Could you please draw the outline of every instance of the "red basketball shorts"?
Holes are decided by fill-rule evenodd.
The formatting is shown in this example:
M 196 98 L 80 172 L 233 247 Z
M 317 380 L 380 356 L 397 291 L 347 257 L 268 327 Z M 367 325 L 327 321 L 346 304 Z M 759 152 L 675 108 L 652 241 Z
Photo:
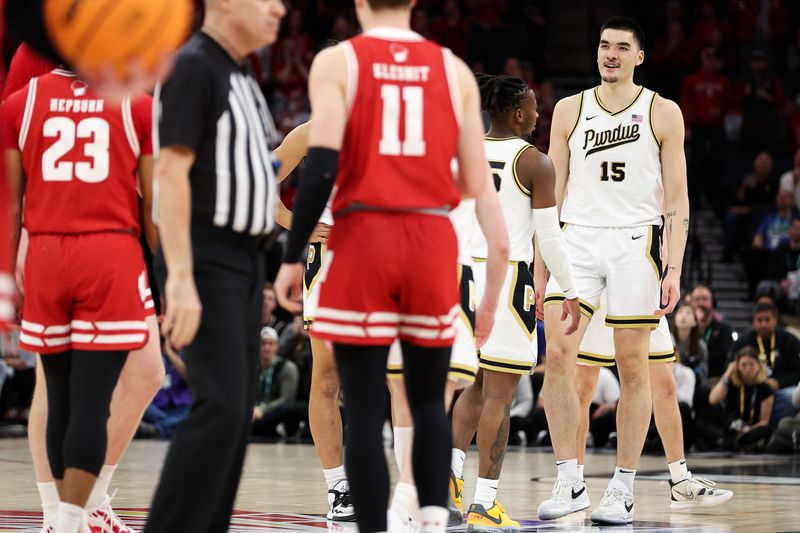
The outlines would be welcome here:
M 147 301 L 153 308 L 139 242 L 133 235 L 111 232 L 74 235 L 31 235 L 25 266 L 25 296 L 20 344 L 25 349 L 45 354 L 69 350 L 128 351 L 142 348 L 148 340 L 148 329 L 145 321 Z
M 313 336 L 342 344 L 389 345 L 397 338 L 421 346 L 436 347 L 453 345 L 455 333 L 454 322 L 459 312 L 459 302 L 456 237 L 449 217 L 411 213 L 357 212 L 338 219 L 333 227 L 320 276 L 320 301 L 311 330 Z

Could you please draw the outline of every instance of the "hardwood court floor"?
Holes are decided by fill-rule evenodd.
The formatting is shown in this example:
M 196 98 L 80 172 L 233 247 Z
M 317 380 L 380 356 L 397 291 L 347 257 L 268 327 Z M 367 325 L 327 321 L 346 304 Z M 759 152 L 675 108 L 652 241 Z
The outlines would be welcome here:
M 667 477 L 663 456 L 644 456 L 636 482 L 636 521 L 633 526 L 620 528 L 590 526 L 587 515 L 577 514 L 555 522 L 544 523 L 536 520 L 536 508 L 552 488 L 554 469 L 551 451 L 512 448 L 507 452 L 499 493 L 499 498 L 512 517 L 523 522 L 523 531 L 607 531 L 756 532 L 800 531 L 800 457 L 756 456 L 690 456 L 688 463 L 695 474 L 707 476 L 736 493 L 733 500 L 721 506 L 689 512 L 670 512 Z M 236 506 L 237 512 L 230 531 L 242 532 L 265 531 L 356 531 L 355 526 L 327 523 L 319 518 L 326 512 L 326 488 L 314 448 L 309 445 L 255 444 L 250 447 Z M 0 439 L 0 532 L 38 531 L 40 521 L 38 497 L 26 439 Z M 133 528 L 141 529 L 168 443 L 153 441 L 135 441 L 117 471 L 111 490 L 118 490 L 112 504 Z M 614 456 L 609 453 L 595 453 L 588 456 L 586 471 L 589 492 L 593 505 L 598 504 L 614 464 Z M 473 450 L 468 454 L 465 470 L 465 503 L 469 503 L 474 492 L 478 453 Z M 390 466 L 393 462 L 391 450 L 387 450 Z

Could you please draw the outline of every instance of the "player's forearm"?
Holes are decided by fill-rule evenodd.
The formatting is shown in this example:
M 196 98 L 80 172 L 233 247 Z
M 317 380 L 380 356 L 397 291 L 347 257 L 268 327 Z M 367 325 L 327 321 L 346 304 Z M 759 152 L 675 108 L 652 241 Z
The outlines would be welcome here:
M 684 186 L 682 191 L 677 191 L 669 196 L 665 202 L 665 235 L 668 245 L 668 253 L 669 263 L 667 267 L 667 273 L 674 270 L 679 275 L 681 274 L 686 243 L 687 244 L 690 215 L 690 211 L 688 195 Z
M 160 242 L 163 250 L 169 275 L 193 274 L 193 263 L 191 247 L 190 227 L 191 215 L 191 198 L 188 172 L 170 171 L 170 167 L 163 168 L 160 162 L 159 167 L 159 230 Z
M 476 202 L 476 214 L 479 225 L 487 241 L 487 262 L 486 289 L 482 300 L 495 309 L 499 301 L 499 296 L 507 271 L 510 249 L 508 234 L 498 197 L 493 187 L 486 187 Z
M 288 230 L 290 230 L 292 226 L 292 221 L 293 217 L 292 213 L 285 205 L 282 200 L 279 200 L 278 205 L 278 209 L 276 215 L 276 222 L 282 227 Z

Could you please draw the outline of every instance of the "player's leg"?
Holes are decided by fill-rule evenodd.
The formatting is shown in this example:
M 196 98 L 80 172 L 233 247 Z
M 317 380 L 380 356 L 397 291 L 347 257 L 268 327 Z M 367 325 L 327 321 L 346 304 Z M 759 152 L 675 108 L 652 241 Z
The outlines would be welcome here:
M 581 407 L 581 419 L 578 431 L 578 479 L 583 482 L 583 468 L 585 464 L 586 446 L 586 442 L 589 429 L 590 417 L 590 408 L 595 392 L 600 370 L 600 366 L 593 365 L 577 364 L 576 371 L 577 388 Z
M 417 491 L 414 482 L 411 456 L 413 433 L 413 421 L 410 409 L 407 402 L 407 395 L 405 389 L 405 381 L 401 374 L 387 374 L 387 384 L 390 394 L 392 423 L 394 440 L 393 445 L 393 450 L 399 474 L 392 497 L 389 510 L 389 527 L 392 528 L 394 522 L 398 524 L 408 524 L 418 512 L 419 508 Z M 393 346 L 391 350 L 399 350 L 399 343 L 397 347 Z M 392 354 L 390 353 L 390 367 L 392 367 Z
M 650 362 L 650 376 L 653 399 L 653 408 L 656 425 L 664 448 L 670 474 L 671 500 L 671 508 L 680 509 L 698 506 L 712 506 L 726 502 L 734 495 L 731 491 L 717 488 L 713 482 L 704 478 L 693 476 L 688 469 L 683 447 L 683 430 L 676 392 L 676 385 L 671 362 Z
M 36 383 L 33 395 L 28 424 L 28 440 L 31 453 L 35 476 L 43 512 L 43 524 L 42 533 L 53 533 L 60 501 L 47 456 L 46 436 L 48 416 L 47 410 L 48 396 L 41 356 L 37 355 L 36 374 Z

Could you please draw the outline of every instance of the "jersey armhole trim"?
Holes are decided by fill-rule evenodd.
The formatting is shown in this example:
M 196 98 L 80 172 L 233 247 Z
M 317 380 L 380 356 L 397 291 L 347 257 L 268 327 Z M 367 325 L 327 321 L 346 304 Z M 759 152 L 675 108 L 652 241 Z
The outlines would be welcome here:
M 348 40 L 341 44 L 345 57 L 347 74 L 345 94 L 345 100 L 346 116 L 349 118 L 354 103 L 358 85 L 359 73 L 358 60 L 352 45 Z
M 461 93 L 452 52 L 449 48 L 442 48 L 443 59 L 446 77 L 450 93 L 451 102 L 456 122 L 460 125 L 462 121 L 462 108 Z
M 648 115 L 650 130 L 654 140 L 659 148 L 661 148 L 661 143 L 658 138 L 655 131 L 654 126 L 653 113 L 653 109 L 656 97 L 658 96 L 658 93 L 654 92 L 653 93 L 649 107 L 649 117 Z
M 528 198 L 532 197 L 532 191 L 525 187 L 522 183 L 518 176 L 516 167 L 518 160 L 524 152 L 528 149 L 534 147 L 531 145 L 526 143 L 517 153 L 514 158 L 512 162 L 512 174 L 516 185 L 520 192 Z
M 584 91 L 580 92 L 580 97 L 579 110 L 574 125 L 569 134 L 567 140 L 568 144 L 572 136 L 577 129 L 580 122 L 580 119 L 582 112 L 584 100 Z
M 20 151 L 22 151 L 24 147 L 30 125 L 31 119 L 35 105 L 36 95 L 38 82 L 38 78 L 32 78 L 29 83 L 27 96 L 18 141 Z
M 129 144 L 136 158 L 138 159 L 140 155 L 140 147 L 132 115 L 131 102 L 130 96 L 123 99 L 121 107 L 123 122 L 126 135 Z

